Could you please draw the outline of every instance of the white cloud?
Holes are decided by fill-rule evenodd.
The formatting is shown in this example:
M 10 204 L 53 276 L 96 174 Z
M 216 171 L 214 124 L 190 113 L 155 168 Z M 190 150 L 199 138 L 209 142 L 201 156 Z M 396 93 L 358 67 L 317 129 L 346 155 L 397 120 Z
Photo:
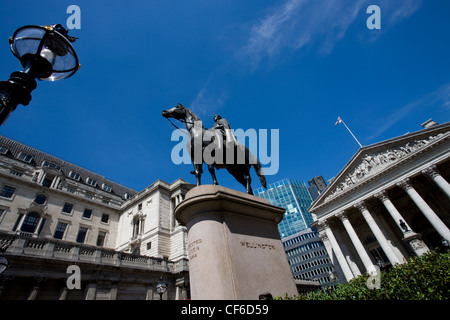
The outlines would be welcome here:
M 403 106 L 395 112 L 383 118 L 383 122 L 378 128 L 367 140 L 371 140 L 377 137 L 392 127 L 402 119 L 409 114 L 420 107 L 430 109 L 437 108 L 446 110 L 450 108 L 450 83 L 444 85 L 440 87 L 434 91 L 424 96 L 417 100 L 407 104 Z
M 223 92 L 217 94 L 214 89 L 211 89 L 211 76 L 202 87 L 197 94 L 190 106 L 193 112 L 199 116 L 204 115 L 209 115 L 221 108 L 224 104 L 227 98 L 227 94 Z
M 247 38 L 238 55 L 255 69 L 259 66 L 262 60 L 266 58 L 270 60 L 276 58 L 286 50 L 298 50 L 309 44 L 319 44 L 319 53 L 326 55 L 330 53 L 338 42 L 344 38 L 348 29 L 355 20 L 362 21 L 361 28 L 366 28 L 366 9 L 374 1 L 364 0 L 287 0 L 281 4 L 272 8 L 265 16 L 252 24 L 249 29 Z M 381 7 L 382 22 L 387 27 L 410 16 L 420 7 L 422 0 L 402 0 L 398 1 L 384 0 L 378 0 L 377 5 Z

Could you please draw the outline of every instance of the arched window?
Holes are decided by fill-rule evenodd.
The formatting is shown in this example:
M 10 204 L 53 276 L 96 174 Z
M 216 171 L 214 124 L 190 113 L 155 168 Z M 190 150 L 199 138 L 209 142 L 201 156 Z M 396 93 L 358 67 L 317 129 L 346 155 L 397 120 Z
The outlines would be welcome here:
M 133 238 L 137 237 L 137 236 L 140 232 L 141 226 L 141 222 L 140 215 L 139 217 L 138 215 L 134 217 L 132 222 L 133 228 L 133 235 L 132 233 Z
M 40 217 L 39 213 L 32 211 L 34 212 L 29 212 L 24 219 L 24 220 L 21 227 L 21 231 L 25 232 L 34 233 L 38 224 Z

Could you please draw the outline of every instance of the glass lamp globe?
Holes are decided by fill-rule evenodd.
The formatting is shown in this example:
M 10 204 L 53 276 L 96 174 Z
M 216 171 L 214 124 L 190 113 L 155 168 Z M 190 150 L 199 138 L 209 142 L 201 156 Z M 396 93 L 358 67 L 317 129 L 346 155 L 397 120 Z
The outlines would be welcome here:
M 2 251 L 0 251 L 0 274 L 2 273 L 7 269 L 8 265 L 8 261 L 4 255 Z
M 68 78 L 74 74 L 79 68 L 79 61 L 76 52 L 71 44 L 76 38 L 68 36 L 67 31 L 60 24 L 49 26 L 39 26 L 31 25 L 22 27 L 16 30 L 14 34 L 10 39 L 10 45 L 12 53 L 19 59 L 26 73 L 41 80 L 54 81 Z

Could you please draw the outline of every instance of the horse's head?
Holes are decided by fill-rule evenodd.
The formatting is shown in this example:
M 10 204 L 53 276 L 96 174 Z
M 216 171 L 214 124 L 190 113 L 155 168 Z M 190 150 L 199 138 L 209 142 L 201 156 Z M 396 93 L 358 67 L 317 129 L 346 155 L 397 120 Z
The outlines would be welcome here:
M 166 118 L 173 118 L 179 120 L 183 120 L 186 116 L 186 109 L 180 102 L 179 104 L 170 109 L 162 111 L 162 116 Z

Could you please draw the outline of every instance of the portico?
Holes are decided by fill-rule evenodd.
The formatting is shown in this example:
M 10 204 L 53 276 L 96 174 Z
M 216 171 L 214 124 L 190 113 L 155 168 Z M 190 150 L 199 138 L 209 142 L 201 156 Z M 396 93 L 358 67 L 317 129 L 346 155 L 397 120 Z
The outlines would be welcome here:
M 419 256 L 431 249 L 442 246 L 442 239 L 450 239 L 450 158 L 450 122 L 442 125 L 435 125 L 422 130 L 361 148 L 318 199 L 313 203 L 309 210 L 315 217 L 315 226 L 319 228 L 320 234 L 340 276 L 347 281 L 363 273 L 372 271 L 374 265 L 391 266 L 404 263 L 412 256 Z

